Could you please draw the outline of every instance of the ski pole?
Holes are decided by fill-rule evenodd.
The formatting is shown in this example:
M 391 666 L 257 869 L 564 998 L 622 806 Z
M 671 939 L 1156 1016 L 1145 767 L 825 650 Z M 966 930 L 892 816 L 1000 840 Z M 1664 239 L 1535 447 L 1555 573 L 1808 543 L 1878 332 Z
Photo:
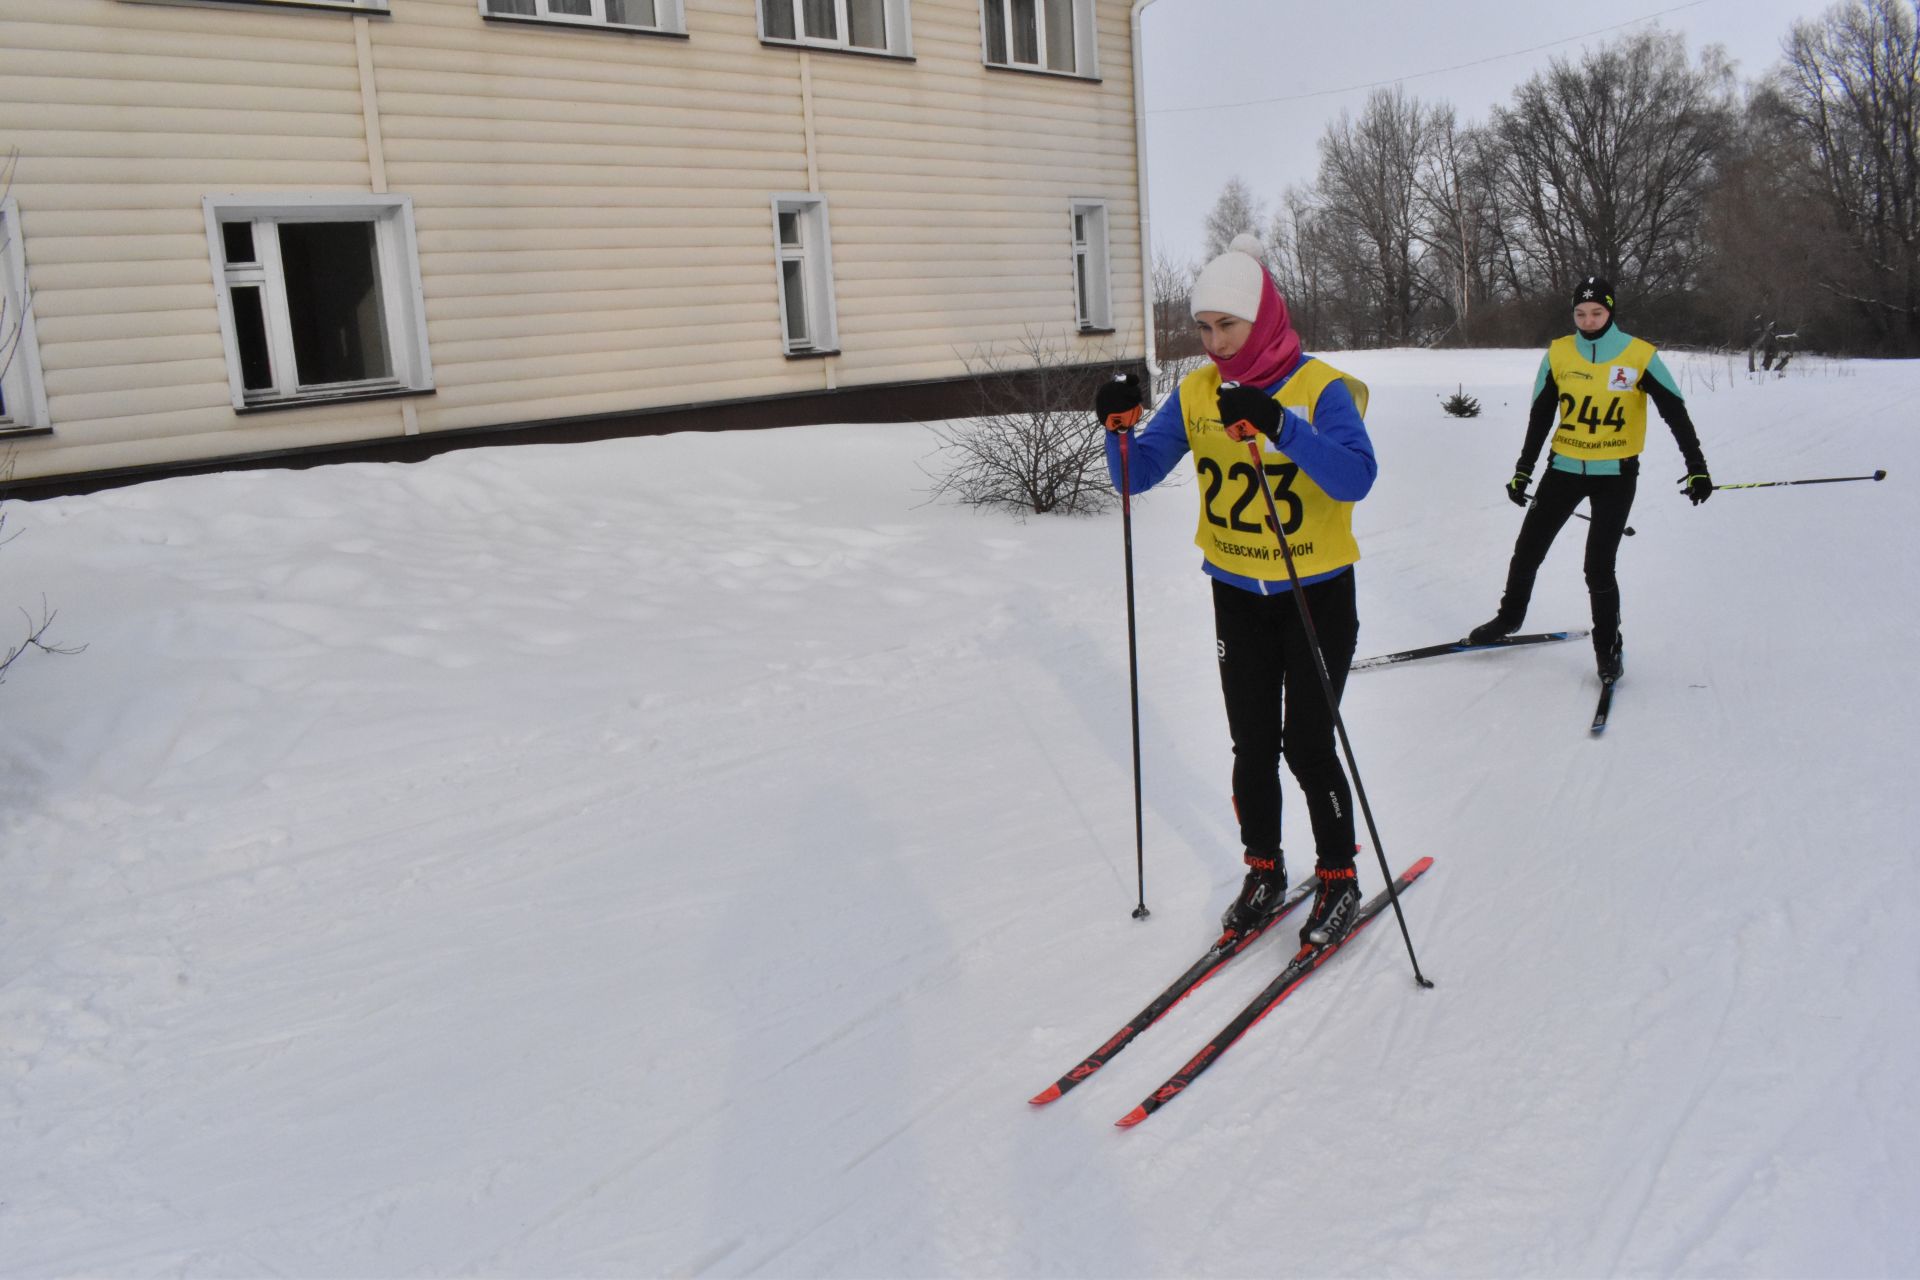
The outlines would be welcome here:
M 1149 917 L 1150 912 L 1144 901 L 1144 840 L 1137 651 L 1134 584 L 1130 513 L 1130 449 L 1131 429 L 1116 433 L 1120 458 L 1130 695 L 1138 900 L 1131 917 L 1140 921 Z
M 1389 868 L 1344 723 L 1308 605 L 1294 565 L 1291 549 L 1263 466 L 1257 429 L 1244 420 L 1226 426 L 1228 436 L 1246 441 L 1269 515 L 1269 523 L 1277 538 L 1293 596 L 1314 659 L 1315 670 L 1334 723 L 1353 787 L 1378 859 L 1411 962 L 1416 984 L 1427 989 L 1435 985 L 1422 974 L 1395 886 L 1395 876 Z
M 1716 490 L 1739 489 L 1754 489 L 1766 487 L 1857 481 L 1879 481 L 1884 479 L 1888 473 L 1883 469 L 1878 469 L 1870 475 L 1836 477 L 1727 484 L 1716 484 L 1712 487 Z
M 1571 515 L 1584 521 L 1591 522 L 1591 516 L 1574 510 Z M 1623 529 L 1626 536 L 1635 536 L 1636 530 L 1629 525 Z M 1532 495 L 1527 495 L 1527 501 L 1531 506 L 1538 500 Z

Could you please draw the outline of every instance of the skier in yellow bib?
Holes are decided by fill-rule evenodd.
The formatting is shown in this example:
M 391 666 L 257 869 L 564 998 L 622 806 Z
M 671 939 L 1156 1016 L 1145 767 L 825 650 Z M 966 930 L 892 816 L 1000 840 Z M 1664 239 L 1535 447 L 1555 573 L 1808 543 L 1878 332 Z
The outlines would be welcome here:
M 1248 870 L 1240 893 L 1223 918 L 1223 928 L 1235 933 L 1266 926 L 1282 902 L 1287 881 L 1281 845 L 1280 763 L 1283 757 L 1305 795 L 1316 849 L 1317 898 L 1301 939 L 1315 944 L 1345 936 L 1358 905 L 1351 787 L 1336 752 L 1333 708 L 1328 706 L 1260 486 L 1262 472 L 1273 496 L 1337 701 L 1352 660 L 1358 629 L 1353 568 L 1360 555 L 1351 527 L 1352 506 L 1371 489 L 1377 466 L 1363 420 L 1368 390 L 1356 380 L 1303 353 L 1283 300 L 1262 265 L 1259 241 L 1242 235 L 1197 275 L 1189 303 L 1210 362 L 1185 378 L 1128 445 L 1130 491 L 1143 492 L 1165 477 L 1189 451 L 1194 457 L 1200 507 L 1195 538 L 1212 585 L 1219 668 L 1234 751 L 1233 796 Z M 1143 413 L 1140 387 L 1131 377 L 1103 385 L 1096 400 L 1116 490 L 1123 484 L 1118 433 L 1130 432 Z M 1256 471 L 1247 442 L 1228 438 L 1227 426 L 1247 422 L 1268 442 Z
M 1591 516 L 1584 561 L 1593 623 L 1592 636 L 1600 680 L 1611 685 L 1623 672 L 1619 590 L 1615 562 L 1636 490 L 1640 456 L 1645 446 L 1648 399 L 1660 411 L 1684 458 L 1688 474 L 1680 480 L 1681 494 L 1698 506 L 1714 491 L 1695 428 L 1675 382 L 1651 344 L 1622 332 L 1613 322 L 1614 290 L 1607 280 L 1589 275 L 1574 291 L 1573 319 L 1577 333 L 1553 341 L 1540 365 L 1524 445 L 1505 491 L 1512 502 L 1528 509 L 1517 539 L 1497 615 L 1468 633 L 1468 643 L 1487 644 L 1516 631 L 1524 620 L 1537 572 L 1553 541 L 1583 497 L 1590 502 Z M 1553 436 L 1549 469 L 1530 500 L 1527 490 L 1536 460 L 1550 430 Z

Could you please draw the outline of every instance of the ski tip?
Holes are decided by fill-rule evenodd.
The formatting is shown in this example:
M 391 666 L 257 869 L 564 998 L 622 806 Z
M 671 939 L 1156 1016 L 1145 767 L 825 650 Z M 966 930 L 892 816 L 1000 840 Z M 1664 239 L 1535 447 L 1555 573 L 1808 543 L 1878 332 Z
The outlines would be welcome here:
M 1411 878 L 1425 873 L 1433 864 L 1434 859 L 1430 856 L 1423 856 L 1408 868 L 1407 877 Z
M 1063 1090 L 1056 1084 L 1050 1086 L 1042 1092 L 1029 1099 L 1030 1105 L 1039 1106 L 1047 1104 L 1058 1099 L 1063 1095 Z
M 1147 1118 L 1148 1113 L 1144 1106 L 1138 1106 L 1116 1122 L 1116 1127 L 1127 1128 L 1135 1126 Z

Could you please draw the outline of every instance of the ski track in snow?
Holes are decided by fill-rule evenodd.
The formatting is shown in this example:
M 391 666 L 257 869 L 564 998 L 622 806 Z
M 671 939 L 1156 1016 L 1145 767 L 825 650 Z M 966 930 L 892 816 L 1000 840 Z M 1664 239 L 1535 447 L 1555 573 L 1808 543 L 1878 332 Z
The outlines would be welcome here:
M 1397 923 L 1383 917 L 1148 1124 L 1111 1126 L 1263 986 L 1293 949 L 1284 923 L 1069 1096 L 1038 1110 L 1024 1100 L 1112 1032 L 1203 947 L 1241 877 L 1190 472 L 1134 503 L 1148 922 L 1128 918 L 1137 894 L 1119 517 L 1019 520 L 926 503 L 928 435 L 916 426 L 844 426 L 453 453 L 421 464 L 199 476 L 11 508 L 0 570 L 12 600 L 48 599 L 77 658 L 27 657 L 0 696 L 0 1270 L 19 1275 L 1698 1275 L 1920 1275 L 1920 1115 L 1908 1079 L 1916 1050 L 1914 822 L 1916 444 L 1900 420 L 1920 389 L 1920 363 L 1797 360 L 1789 376 L 1758 384 L 1727 356 L 1673 356 L 1717 478 L 1734 482 L 1889 470 L 1887 482 L 1723 493 L 1696 510 L 1672 494 L 1681 463 L 1657 420 L 1621 565 L 1628 669 L 1604 740 L 1585 732 L 1597 686 L 1587 640 L 1357 673 L 1342 706 L 1390 864 L 1437 863 L 1402 899 L 1431 992 L 1416 990 Z M 1357 514 L 1363 655 L 1459 635 L 1492 612 L 1519 515 L 1502 497 L 1537 352 L 1382 352 L 1335 358 L 1370 385 L 1381 480 Z M 1529 627 L 1586 625 L 1577 522 L 1543 568 Z M 1312 847 L 1289 779 L 1286 843 L 1302 876 Z M 1436 408 L 1462 382 L 1487 411 L 1465 422 Z

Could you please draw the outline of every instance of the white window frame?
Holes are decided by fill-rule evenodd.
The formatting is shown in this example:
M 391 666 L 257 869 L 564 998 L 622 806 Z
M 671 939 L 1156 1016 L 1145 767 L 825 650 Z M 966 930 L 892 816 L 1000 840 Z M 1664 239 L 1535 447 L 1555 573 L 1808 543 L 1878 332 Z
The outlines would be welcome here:
M 1016 0 L 981 0 L 982 57 L 986 66 L 1089 79 L 1098 78 L 1095 0 L 1034 0 L 1036 56 L 1030 62 L 1016 58 L 1013 22 Z M 1070 68 L 1052 66 L 1054 50 L 1049 49 L 1046 10 L 1057 7 L 1064 8 L 1072 24 L 1072 64 Z M 992 53 L 996 29 L 1006 56 L 997 60 Z
M 783 348 L 789 356 L 835 354 L 838 350 L 836 307 L 834 296 L 830 229 L 825 196 L 815 193 L 782 193 L 772 196 L 773 244 Z M 803 292 L 802 307 L 809 332 L 798 336 L 791 331 L 787 263 L 799 263 Z M 792 245 L 782 242 L 781 215 L 790 213 L 795 215 L 801 243 Z
M 390 0 L 122 0 L 124 2 L 225 9 L 279 9 L 283 8 L 346 12 L 367 15 L 391 15 Z
M 0 392 L 0 436 L 43 432 L 51 428 L 33 314 L 32 296 L 26 276 L 23 237 L 16 201 L 10 197 L 0 200 L 0 300 L 5 304 L 0 319 Z
M 411 198 L 403 195 L 322 194 L 298 196 L 277 193 L 209 195 L 203 201 L 221 331 L 227 359 L 232 403 L 237 411 L 370 396 L 432 391 L 433 384 Z M 278 252 L 278 226 L 289 223 L 363 221 L 373 224 L 376 262 L 392 376 L 360 382 L 298 385 L 293 340 Z M 260 287 L 273 375 L 270 388 L 249 390 L 245 387 L 232 299 L 233 286 Z M 228 265 L 221 225 L 239 221 L 254 222 L 256 265 Z M 260 233 L 264 223 L 276 228 L 271 236 Z
M 848 0 L 833 0 L 836 36 L 830 37 L 809 36 L 805 33 L 804 14 L 805 0 L 754 0 L 761 41 L 769 44 L 829 49 L 881 56 L 912 57 L 909 0 L 882 0 L 882 19 L 885 27 L 883 47 L 851 44 L 849 36 Z M 793 37 L 770 34 L 767 17 L 771 7 L 781 7 L 790 10 Z
M 520 0 L 521 3 L 531 3 L 535 10 L 531 15 L 496 11 L 494 6 L 503 0 L 477 0 L 482 18 L 499 21 L 556 24 L 621 31 L 648 32 L 682 35 L 686 32 L 683 0 L 653 0 L 655 7 L 655 22 L 651 25 L 612 21 L 607 16 L 607 0 L 588 0 L 591 13 L 584 15 L 552 11 L 553 0 Z
M 1083 331 L 1112 331 L 1110 227 L 1107 201 L 1099 198 L 1075 198 L 1070 201 L 1069 228 L 1071 242 L 1076 326 Z

